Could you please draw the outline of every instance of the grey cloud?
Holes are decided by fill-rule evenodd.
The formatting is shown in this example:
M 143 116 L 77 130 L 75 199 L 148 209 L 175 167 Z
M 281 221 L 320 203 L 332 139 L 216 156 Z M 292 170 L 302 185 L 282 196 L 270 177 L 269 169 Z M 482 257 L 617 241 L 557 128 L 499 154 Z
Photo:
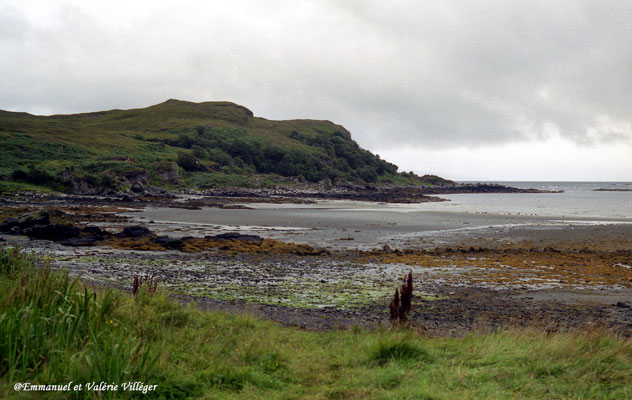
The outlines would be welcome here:
M 452 1 L 430 2 L 406 1 L 257 2 L 241 0 L 224 6 L 202 2 L 170 3 L 143 13 L 125 15 L 125 23 L 113 25 L 110 19 L 99 17 L 99 11 L 82 6 L 52 8 L 51 14 L 62 22 L 50 27 L 29 20 L 17 2 L 12 12 L 2 12 L 2 26 L 16 29 L 0 28 L 0 73 L 11 78 L 0 83 L 0 108 L 64 113 L 151 105 L 172 97 L 195 101 L 230 100 L 243 104 L 265 118 L 322 118 L 345 125 L 363 146 L 384 148 L 400 146 L 475 146 L 535 139 L 558 133 L 584 145 L 616 141 L 632 141 L 632 3 L 585 1 Z

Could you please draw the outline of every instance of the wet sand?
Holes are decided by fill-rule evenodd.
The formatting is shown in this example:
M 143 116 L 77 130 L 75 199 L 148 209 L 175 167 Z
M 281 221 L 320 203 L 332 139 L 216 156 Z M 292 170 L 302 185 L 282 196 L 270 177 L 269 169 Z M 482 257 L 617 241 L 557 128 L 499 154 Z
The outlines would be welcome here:
M 187 302 L 191 300 L 208 309 L 248 313 L 306 329 L 329 329 L 356 325 L 373 326 L 388 323 L 388 304 L 403 275 L 413 270 L 415 294 L 411 319 L 413 325 L 432 335 L 456 334 L 514 326 L 539 326 L 546 329 L 578 328 L 595 324 L 612 327 L 626 336 L 632 334 L 632 222 L 625 218 L 577 218 L 489 214 L 421 210 L 420 206 L 334 201 L 324 201 L 312 205 L 290 204 L 247 204 L 253 209 L 217 209 L 190 210 L 149 207 L 137 212 L 119 213 L 129 219 L 106 218 L 99 225 L 113 231 L 139 222 L 158 234 L 201 237 L 234 231 L 329 249 L 330 254 L 304 256 L 287 254 L 250 254 L 212 249 L 197 253 L 185 253 L 178 251 L 138 251 L 99 246 L 73 248 L 50 242 L 5 236 L 6 240 L 51 257 L 51 264 L 98 286 L 112 286 L 129 291 L 133 276 L 150 274 L 159 277 L 160 286 Z
M 259 234 L 265 237 L 335 249 L 354 249 L 365 250 L 388 245 L 394 248 L 430 248 L 438 246 L 465 244 L 480 240 L 497 241 L 501 244 L 526 240 L 547 242 L 566 240 L 574 242 L 581 242 L 632 237 L 632 218 L 573 218 L 524 215 L 481 214 L 440 211 L 424 211 L 422 205 L 408 206 L 346 201 L 324 201 L 313 205 L 271 204 L 248 204 L 254 209 L 234 209 L 230 210 L 211 208 L 200 210 L 187 210 L 164 208 L 146 208 L 143 212 L 130 214 L 131 218 L 141 222 L 153 221 L 152 228 L 168 232 L 176 227 L 189 229 L 191 234 L 218 231 L 239 231 L 245 233 Z

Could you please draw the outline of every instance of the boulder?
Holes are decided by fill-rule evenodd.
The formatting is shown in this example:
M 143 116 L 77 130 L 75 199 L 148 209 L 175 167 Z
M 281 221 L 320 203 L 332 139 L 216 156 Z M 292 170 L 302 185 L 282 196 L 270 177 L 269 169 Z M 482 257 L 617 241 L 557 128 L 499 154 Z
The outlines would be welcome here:
M 55 224 L 51 224 L 47 225 L 36 225 L 23 230 L 23 234 L 31 238 L 56 241 L 61 241 L 72 238 L 76 238 L 80 235 L 81 231 L 79 228 L 69 225 Z

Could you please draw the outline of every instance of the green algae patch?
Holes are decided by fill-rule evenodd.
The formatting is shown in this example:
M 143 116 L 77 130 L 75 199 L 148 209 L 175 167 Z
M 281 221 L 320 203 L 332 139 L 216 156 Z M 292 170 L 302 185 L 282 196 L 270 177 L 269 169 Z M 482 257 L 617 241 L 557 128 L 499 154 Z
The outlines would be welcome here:
M 383 304 L 385 309 L 408 266 L 359 265 L 335 258 L 287 256 L 225 257 L 204 253 L 193 253 L 182 257 L 179 252 L 133 252 L 118 250 L 114 253 L 104 249 L 107 253 L 76 255 L 61 254 L 52 257 L 52 264 L 57 267 L 70 269 L 72 273 L 97 284 L 106 283 L 130 289 L 135 276 L 152 276 L 158 280 L 160 286 L 182 295 L 219 300 L 234 300 L 252 303 L 316 309 L 321 308 L 335 308 L 343 310 L 353 310 L 376 304 Z M 427 301 L 442 299 L 433 294 L 417 291 L 415 301 Z

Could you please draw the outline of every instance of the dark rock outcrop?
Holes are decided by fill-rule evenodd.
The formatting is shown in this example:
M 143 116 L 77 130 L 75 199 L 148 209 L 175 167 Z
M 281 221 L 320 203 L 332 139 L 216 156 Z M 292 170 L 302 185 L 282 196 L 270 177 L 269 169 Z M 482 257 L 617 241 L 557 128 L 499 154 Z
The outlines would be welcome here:
M 81 237 L 68 239 L 59 241 L 59 243 L 63 245 L 75 247 L 86 246 L 90 246 L 96 243 L 101 238 L 93 236 L 89 236 L 91 237 Z
M 254 235 L 244 235 L 237 232 L 228 232 L 230 233 L 225 233 L 212 236 L 205 236 L 205 239 L 222 241 L 223 240 L 230 240 L 241 241 L 247 243 L 260 245 L 264 240 L 260 236 Z
M 78 228 L 70 225 L 54 224 L 49 224 L 47 225 L 36 225 L 23 230 L 23 234 L 31 238 L 38 239 L 56 241 L 62 241 L 68 239 L 75 238 L 79 236 L 82 231 Z
M 33 239 L 48 240 L 58 242 L 64 245 L 75 246 L 88 246 L 112 234 L 103 230 L 96 226 L 88 226 L 81 228 L 72 225 L 62 224 L 51 224 L 48 212 L 41 210 L 5 220 L 0 226 L 0 231 L 18 235 L 24 235 Z
M 150 230 L 145 227 L 141 226 L 128 226 L 130 227 L 125 227 L 123 231 L 114 235 L 117 237 L 120 238 L 134 238 L 149 235 L 151 234 Z
M 159 236 L 153 240 L 153 242 L 161 245 L 168 249 L 179 249 L 185 246 L 183 240 L 169 237 L 170 236 Z
M 67 169 L 61 173 L 60 177 L 71 185 L 71 189 L 73 194 L 87 195 L 92 195 L 103 194 L 109 190 L 105 191 L 100 188 L 93 185 L 87 180 L 76 175 L 73 171 Z
M 102 237 L 111 235 L 111 233 L 103 230 L 96 226 L 87 226 L 81 229 L 82 233 L 96 237 Z
M 172 184 L 179 184 L 179 172 L 178 165 L 174 162 L 169 163 L 163 163 L 158 165 L 159 174 L 162 179 L 166 182 Z
M 31 227 L 37 225 L 48 225 L 50 222 L 49 213 L 43 210 L 28 213 L 14 218 L 10 218 L 6 220 L 0 224 L 0 232 L 20 233 L 23 229 Z

